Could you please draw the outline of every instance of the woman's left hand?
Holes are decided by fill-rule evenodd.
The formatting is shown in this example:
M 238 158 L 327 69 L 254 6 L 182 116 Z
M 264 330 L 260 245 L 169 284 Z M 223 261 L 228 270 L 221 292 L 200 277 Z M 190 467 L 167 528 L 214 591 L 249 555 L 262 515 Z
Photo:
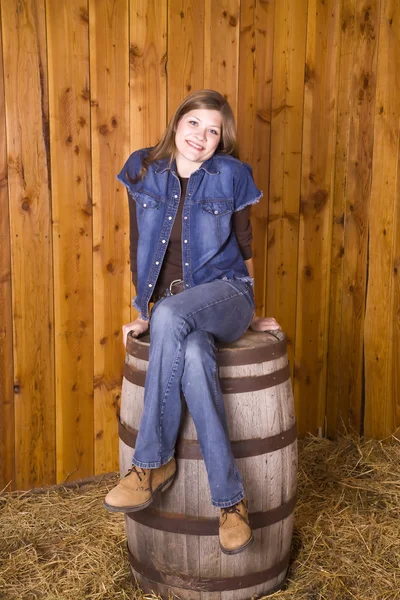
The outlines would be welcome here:
M 252 321 L 249 327 L 252 331 L 260 332 L 267 331 L 271 331 L 280 329 L 280 326 L 274 318 L 260 317 L 255 316 Z

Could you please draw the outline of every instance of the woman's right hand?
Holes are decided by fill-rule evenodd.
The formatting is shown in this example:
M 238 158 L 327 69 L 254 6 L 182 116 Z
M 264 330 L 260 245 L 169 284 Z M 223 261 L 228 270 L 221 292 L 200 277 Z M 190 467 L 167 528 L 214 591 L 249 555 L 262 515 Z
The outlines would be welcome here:
M 141 334 L 145 333 L 148 329 L 149 325 L 149 321 L 141 319 L 142 318 L 137 318 L 136 320 L 128 324 L 123 325 L 122 329 L 123 339 L 124 346 L 126 347 L 128 333 L 131 332 L 133 337 L 137 337 Z

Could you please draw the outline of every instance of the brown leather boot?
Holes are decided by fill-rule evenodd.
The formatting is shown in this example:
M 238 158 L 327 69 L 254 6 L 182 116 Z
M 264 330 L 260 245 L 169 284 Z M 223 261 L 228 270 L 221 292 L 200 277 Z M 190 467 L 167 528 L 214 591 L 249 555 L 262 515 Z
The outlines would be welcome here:
M 176 470 L 176 462 L 174 457 L 168 463 L 158 468 L 152 469 L 143 469 L 133 466 L 124 478 L 107 495 L 104 502 L 104 507 L 111 512 L 131 512 L 140 510 L 145 508 L 152 503 L 155 494 L 159 491 L 164 491 L 169 488 L 174 479 Z
M 246 499 L 244 499 L 233 506 L 221 509 L 219 533 L 220 545 L 222 551 L 226 554 L 234 555 L 241 552 L 251 545 L 254 540 L 251 528 L 250 529 L 247 505 Z

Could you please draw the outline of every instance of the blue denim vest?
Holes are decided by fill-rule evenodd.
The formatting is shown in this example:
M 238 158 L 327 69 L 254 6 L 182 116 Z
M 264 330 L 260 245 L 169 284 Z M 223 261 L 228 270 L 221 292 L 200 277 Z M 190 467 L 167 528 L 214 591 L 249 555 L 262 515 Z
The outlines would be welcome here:
M 250 166 L 228 155 L 216 154 L 190 176 L 184 201 L 182 224 L 182 264 L 185 289 L 219 279 L 249 279 L 248 272 L 232 228 L 231 217 L 234 212 L 259 201 L 262 194 L 255 185 Z M 180 182 L 177 174 L 175 160 L 170 166 L 168 158 L 151 164 L 143 180 L 132 183 L 141 169 L 143 157 L 150 149 L 143 149 L 132 153 L 116 178 L 124 184 L 135 201 L 139 235 L 137 255 L 137 295 L 132 301 L 143 319 L 149 319 L 148 305 L 158 278 L 181 196 Z

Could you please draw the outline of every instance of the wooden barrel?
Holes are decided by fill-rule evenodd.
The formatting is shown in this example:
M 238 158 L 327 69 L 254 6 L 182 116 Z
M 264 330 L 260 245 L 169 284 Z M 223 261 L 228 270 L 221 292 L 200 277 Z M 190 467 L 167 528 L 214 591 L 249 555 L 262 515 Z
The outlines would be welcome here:
M 182 600 L 247 600 L 253 596 L 273 592 L 281 587 L 287 573 L 293 528 L 296 493 L 297 461 L 297 445 L 293 399 L 285 336 L 279 331 L 274 334 L 248 332 L 237 342 L 219 347 L 217 353 L 221 386 L 223 391 L 232 448 L 242 475 L 249 504 L 250 518 L 255 540 L 249 548 L 237 555 L 225 555 L 220 551 L 218 533 L 219 510 L 211 505 L 207 476 L 194 425 L 186 409 L 176 450 L 177 475 L 171 488 L 156 499 L 147 509 L 126 515 L 128 551 L 132 572 L 146 592 L 154 592 L 167 599 L 169 591 Z M 119 428 L 121 475 L 125 474 L 130 467 L 143 406 L 144 384 L 148 364 L 149 336 L 138 339 L 128 338 Z

